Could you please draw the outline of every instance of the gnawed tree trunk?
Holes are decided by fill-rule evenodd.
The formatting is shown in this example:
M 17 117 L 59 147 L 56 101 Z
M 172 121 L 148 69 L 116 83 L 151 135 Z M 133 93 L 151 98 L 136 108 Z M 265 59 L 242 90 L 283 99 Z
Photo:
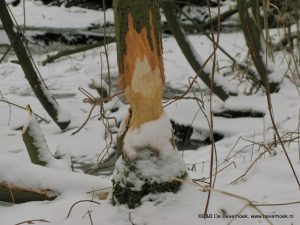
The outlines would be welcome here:
M 20 64 L 24 72 L 25 76 L 29 83 L 33 91 L 38 99 L 41 103 L 44 108 L 57 125 L 63 130 L 67 128 L 70 122 L 69 118 L 64 118 L 63 112 L 62 110 L 54 98 L 52 97 L 47 88 L 39 77 L 38 73 L 33 64 L 31 60 L 28 52 L 23 43 L 24 39 L 22 35 L 19 30 L 15 31 L 15 27 L 7 8 L 5 1 L 1 0 L 0 3 L 0 17 L 3 26 L 14 50 Z
M 186 177 L 185 164 L 175 148 L 173 140 L 172 127 L 170 122 L 163 109 L 162 102 L 162 95 L 164 87 L 164 75 L 162 55 L 162 43 L 160 31 L 160 17 L 158 0 L 138 0 L 134 1 L 130 0 L 114 0 L 114 7 L 116 30 L 116 37 L 119 72 L 119 79 L 120 85 L 131 108 L 129 115 L 122 122 L 119 132 L 118 148 L 122 155 L 117 162 L 113 177 L 113 201 L 116 203 L 127 204 L 131 208 L 138 206 L 142 197 L 150 193 L 170 191 L 176 192 L 180 188 L 180 183 L 169 178 L 172 177 Z
M 271 93 L 279 90 L 279 84 L 280 80 L 276 81 L 269 80 L 269 75 L 273 72 L 272 69 L 268 68 L 267 61 L 272 62 L 269 58 L 267 54 L 266 49 L 264 42 L 263 31 L 264 26 L 260 22 L 261 18 L 260 13 L 260 5 L 258 0 L 250 0 L 250 7 L 251 11 L 249 14 L 249 5 L 248 1 L 242 0 L 237 0 L 237 6 L 241 23 L 241 25 L 248 48 L 255 67 L 256 69 L 262 85 L 264 86 L 269 85 Z

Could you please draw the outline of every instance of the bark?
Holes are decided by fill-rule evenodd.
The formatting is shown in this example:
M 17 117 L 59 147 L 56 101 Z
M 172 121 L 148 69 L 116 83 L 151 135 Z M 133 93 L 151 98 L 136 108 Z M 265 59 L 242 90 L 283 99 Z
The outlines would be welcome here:
M 178 22 L 177 18 L 175 14 L 175 8 L 174 3 L 170 2 L 165 2 L 165 1 L 160 3 L 164 11 L 165 16 L 166 16 L 168 24 L 178 44 L 193 70 L 197 73 L 203 82 L 210 88 L 212 87 L 213 92 L 222 100 L 224 101 L 229 97 L 229 93 L 226 92 L 222 86 L 218 86 L 213 81 L 213 85 L 211 85 L 212 81 L 210 77 L 210 74 L 204 72 L 202 68 L 203 68 L 203 66 L 197 59 L 194 55 L 193 51 L 193 47 L 191 45 L 188 41 L 183 29 L 180 26 Z
M 7 8 L 5 1 L 1 0 L 0 3 L 0 17 L 3 26 L 12 45 L 16 55 L 25 75 L 25 76 L 29 83 L 33 91 L 38 99 L 41 103 L 44 108 L 57 125 L 63 130 L 67 128 L 70 122 L 68 119 L 63 121 L 59 120 L 59 112 L 61 111 L 60 107 L 54 98 L 49 94 L 47 89 L 39 77 L 38 73 L 33 64 L 31 60 L 28 52 L 24 45 L 23 41 L 23 37 L 20 31 L 16 32 L 14 26 L 13 22 Z
M 260 22 L 260 16 L 259 9 L 260 11 L 259 1 L 255 0 L 251 2 L 251 17 L 248 8 L 248 3 L 243 0 L 237 0 L 237 6 L 239 13 L 242 28 L 247 45 L 252 59 L 259 76 L 262 85 L 265 86 L 269 84 L 271 93 L 277 91 L 278 91 L 279 85 L 278 83 L 269 83 L 268 79 L 268 75 L 273 71 L 268 70 L 268 69 L 264 62 L 265 59 L 262 58 L 265 52 L 265 49 L 263 49 L 262 42 L 263 41 L 262 26 Z
M 26 188 L 18 186 L 16 186 L 12 184 L 0 183 L 0 201 L 15 203 L 23 203 L 31 201 L 37 201 L 54 200 L 57 196 L 54 192 L 50 190 L 38 189 Z

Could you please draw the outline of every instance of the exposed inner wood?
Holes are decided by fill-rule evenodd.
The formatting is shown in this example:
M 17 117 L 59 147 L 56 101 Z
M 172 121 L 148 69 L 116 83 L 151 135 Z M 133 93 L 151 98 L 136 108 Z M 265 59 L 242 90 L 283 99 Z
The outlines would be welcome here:
M 127 50 L 123 62 L 123 70 L 120 75 L 120 85 L 124 92 L 127 100 L 131 106 L 132 110 L 132 116 L 130 125 L 130 129 L 138 128 L 142 124 L 149 121 L 158 119 L 163 114 L 163 109 L 161 101 L 164 85 L 164 76 L 161 45 L 156 42 L 153 18 L 150 11 L 150 20 L 151 34 L 148 33 L 145 26 L 140 32 L 136 31 L 133 18 L 131 14 L 128 15 L 128 31 L 126 35 L 126 46 Z M 148 37 L 150 35 L 152 43 L 150 45 Z

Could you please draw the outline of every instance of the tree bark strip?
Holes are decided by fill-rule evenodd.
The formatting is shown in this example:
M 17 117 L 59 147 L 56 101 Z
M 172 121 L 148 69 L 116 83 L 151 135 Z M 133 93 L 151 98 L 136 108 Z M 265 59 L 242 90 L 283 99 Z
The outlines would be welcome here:
M 7 8 L 5 1 L 1 0 L 0 3 L 0 19 L 9 39 L 13 46 L 15 53 L 27 79 L 33 91 L 40 102 L 44 108 L 57 125 L 63 130 L 67 128 L 70 122 L 69 120 L 61 121 L 59 119 L 59 112 L 61 111 L 60 107 L 54 98 L 48 92 L 48 90 L 38 76 L 38 74 L 31 61 L 28 53 L 24 45 L 22 35 L 20 31 L 16 32 L 14 26 L 13 22 Z

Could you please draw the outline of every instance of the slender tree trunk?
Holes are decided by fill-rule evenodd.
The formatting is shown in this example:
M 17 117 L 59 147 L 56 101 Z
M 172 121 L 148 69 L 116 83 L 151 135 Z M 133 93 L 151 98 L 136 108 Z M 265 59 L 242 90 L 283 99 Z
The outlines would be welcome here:
M 214 81 L 212 86 L 211 83 L 212 83 L 211 78 L 211 74 L 203 70 L 203 66 L 199 60 L 193 47 L 186 36 L 182 28 L 177 20 L 175 13 L 175 3 L 166 1 L 162 1 L 161 4 L 169 26 L 182 52 L 188 61 L 190 65 L 197 74 L 199 74 L 200 79 L 205 83 L 207 87 L 212 88 L 213 92 L 223 101 L 224 101 L 228 98 L 230 94 L 235 95 L 237 93 L 231 93 L 222 86 L 222 84 L 216 84 Z
M 244 35 L 250 54 L 259 77 L 262 85 L 264 86 L 268 83 L 270 88 L 271 93 L 279 90 L 279 83 L 275 82 L 269 82 L 268 76 L 272 71 L 267 67 L 266 62 L 268 58 L 267 53 L 265 48 L 264 50 L 263 39 L 264 41 L 263 32 L 263 26 L 260 21 L 261 20 L 260 11 L 260 6 L 258 0 L 254 0 L 250 1 L 251 15 L 249 12 L 249 5 L 248 1 L 242 0 L 237 0 L 237 6 L 239 13 L 242 28 Z
M 8 11 L 6 4 L 4 0 L 0 0 L 0 17 L 3 26 L 14 50 L 20 64 L 24 72 L 25 76 L 29 83 L 36 96 L 43 106 L 46 111 L 59 127 L 63 130 L 69 125 L 70 122 L 71 121 L 65 118 L 60 118 L 60 114 L 62 113 L 62 110 L 54 98 L 50 94 L 48 90 L 38 76 L 38 73 L 31 61 L 27 50 L 24 45 L 23 40 L 22 34 L 18 30 L 16 33 L 15 29 L 14 24 Z
M 175 192 L 179 189 L 180 183 L 169 178 L 173 176 L 182 177 L 186 176 L 185 164 L 175 148 L 173 141 L 172 128 L 170 121 L 163 110 L 162 101 L 162 95 L 164 87 L 164 74 L 162 54 L 162 43 L 160 29 L 160 16 L 158 0 L 114 0 L 114 6 L 116 33 L 116 38 L 119 73 L 119 83 L 131 108 L 129 115 L 123 120 L 119 133 L 118 148 L 122 155 L 116 164 L 113 179 L 113 201 L 116 203 L 126 203 L 131 208 L 138 206 L 142 197 L 150 193 L 169 191 Z M 171 173 L 166 167 L 170 167 L 174 168 Z M 149 175 L 147 168 L 152 171 Z

